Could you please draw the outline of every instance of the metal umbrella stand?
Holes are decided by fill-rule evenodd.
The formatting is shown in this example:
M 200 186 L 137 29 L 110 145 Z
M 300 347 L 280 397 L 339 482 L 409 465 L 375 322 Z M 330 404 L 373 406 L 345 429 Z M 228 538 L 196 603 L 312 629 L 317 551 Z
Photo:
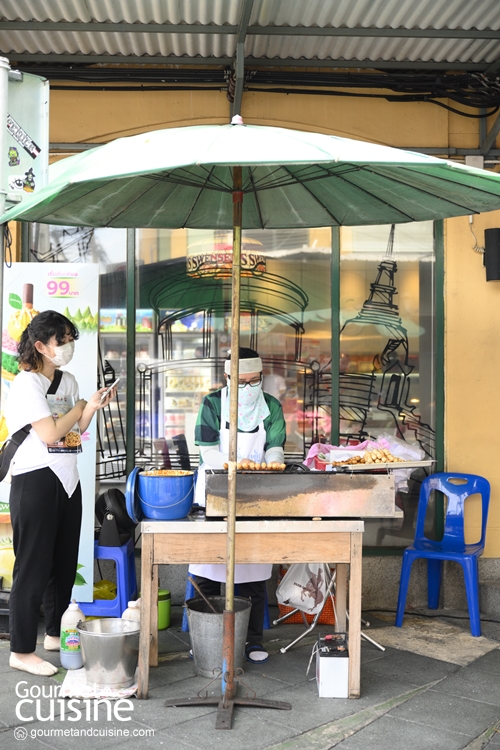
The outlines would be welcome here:
M 64 226 L 225 229 L 233 231 L 231 351 L 239 352 L 241 249 L 242 229 L 385 224 L 440 219 L 500 209 L 500 175 L 416 153 L 338 137 L 265 126 L 245 126 L 237 115 L 231 125 L 195 126 L 155 131 L 113 141 L 103 146 L 57 162 L 50 168 L 49 185 L 0 217 L 0 224 L 12 220 L 33 221 Z M 165 705 L 218 705 L 216 728 L 230 728 L 234 705 L 289 709 L 290 704 L 237 697 L 234 663 L 234 588 L 237 428 L 237 388 L 230 389 L 230 436 L 226 557 L 226 593 L 223 634 L 222 695 L 214 698 L 193 698 L 168 701 Z M 233 384 L 238 382 L 239 358 L 232 356 L 230 373 Z

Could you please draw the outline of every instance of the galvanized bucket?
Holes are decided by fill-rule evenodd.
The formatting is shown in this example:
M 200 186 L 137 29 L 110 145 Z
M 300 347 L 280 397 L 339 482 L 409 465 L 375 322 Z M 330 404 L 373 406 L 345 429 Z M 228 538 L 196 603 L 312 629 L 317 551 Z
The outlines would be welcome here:
M 97 688 L 126 688 L 134 684 L 139 652 L 139 634 L 140 624 L 135 621 L 126 620 L 119 618 L 102 618 L 79 623 L 77 629 L 79 633 L 86 678 L 88 684 Z
M 205 677 L 213 677 L 218 675 L 222 669 L 223 612 L 225 603 L 225 598 L 221 596 L 209 596 L 209 600 L 218 612 L 213 613 L 204 600 L 198 597 L 189 599 L 186 603 L 195 671 L 198 675 Z M 243 666 L 245 646 L 251 607 L 251 601 L 243 597 L 234 597 L 234 604 L 235 618 L 234 661 L 235 669 Z

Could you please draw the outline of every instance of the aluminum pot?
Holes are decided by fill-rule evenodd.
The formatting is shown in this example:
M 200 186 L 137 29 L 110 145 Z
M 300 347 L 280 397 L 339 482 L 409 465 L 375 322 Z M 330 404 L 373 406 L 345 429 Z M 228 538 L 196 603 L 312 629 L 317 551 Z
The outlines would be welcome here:
M 80 641 L 87 683 L 98 688 L 112 688 L 116 689 L 129 687 L 134 684 L 139 652 L 139 634 L 140 626 L 138 622 L 116 618 L 102 618 L 78 623 L 77 629 L 80 635 Z

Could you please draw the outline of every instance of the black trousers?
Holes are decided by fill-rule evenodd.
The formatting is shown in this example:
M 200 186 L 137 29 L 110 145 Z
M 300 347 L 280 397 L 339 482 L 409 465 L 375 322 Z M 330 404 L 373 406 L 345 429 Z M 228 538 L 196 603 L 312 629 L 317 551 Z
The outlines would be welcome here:
M 59 637 L 61 618 L 69 603 L 76 573 L 82 512 L 82 499 L 80 483 L 70 499 L 60 481 L 49 467 L 13 476 L 10 495 L 10 510 L 13 529 L 13 547 L 16 558 L 13 573 L 13 582 L 9 604 L 10 626 L 10 650 L 17 653 L 30 653 L 35 652 L 40 609 L 43 600 L 46 630 L 47 634 Z
M 246 598 L 250 598 L 252 603 L 247 634 L 247 642 L 253 645 L 262 643 L 263 634 L 263 627 L 265 611 L 266 593 L 266 581 L 238 583 L 239 595 Z M 195 579 L 201 591 L 207 596 L 219 596 L 221 593 L 221 583 L 210 579 L 195 575 Z

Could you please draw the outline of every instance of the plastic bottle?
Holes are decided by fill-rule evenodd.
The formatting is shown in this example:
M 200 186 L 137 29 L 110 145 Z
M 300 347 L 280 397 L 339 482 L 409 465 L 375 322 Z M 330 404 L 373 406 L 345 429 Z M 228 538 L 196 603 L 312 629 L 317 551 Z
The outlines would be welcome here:
M 139 622 L 140 624 L 140 600 L 135 601 L 129 601 L 127 609 L 122 613 L 122 619 L 124 619 Z
M 79 608 L 77 602 L 73 599 L 64 613 L 61 620 L 60 658 L 61 666 L 67 669 L 79 669 L 83 667 L 83 660 L 81 651 L 80 636 L 77 627 L 77 623 L 86 621 L 83 613 Z

